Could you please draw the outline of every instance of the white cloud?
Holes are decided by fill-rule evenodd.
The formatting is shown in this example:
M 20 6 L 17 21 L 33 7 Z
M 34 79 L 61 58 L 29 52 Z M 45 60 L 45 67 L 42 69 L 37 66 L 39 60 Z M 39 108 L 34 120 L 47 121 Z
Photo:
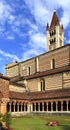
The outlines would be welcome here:
M 45 26 L 47 22 L 51 20 L 50 18 L 51 18 L 54 8 L 57 10 L 58 8 L 62 8 L 63 12 L 63 15 L 61 19 L 61 22 L 64 26 L 65 29 L 68 25 L 70 21 L 70 0 L 65 1 L 65 0 L 64 1 L 60 0 L 54 1 L 56 0 L 51 1 L 53 0 L 46 0 L 48 1 L 44 0 L 27 0 L 25 1 L 26 3 L 29 7 L 32 14 L 35 18 L 37 22 L 41 24 L 43 26 Z
M 13 61 L 17 61 L 15 60 L 19 61 L 19 59 L 16 55 L 8 53 L 9 52 L 2 51 L 0 48 L 0 55 L 6 58 L 11 58 L 12 60 Z
M 0 1 L 0 20 L 1 24 L 5 24 L 4 23 L 8 18 L 12 18 L 11 13 L 13 11 L 11 7 L 7 4 L 6 5 L 5 1 Z
M 35 49 L 37 49 L 41 48 L 45 49 L 46 48 L 45 44 L 46 46 L 46 35 L 45 35 L 42 33 L 36 33 L 32 35 L 31 34 L 30 41 L 30 46 Z

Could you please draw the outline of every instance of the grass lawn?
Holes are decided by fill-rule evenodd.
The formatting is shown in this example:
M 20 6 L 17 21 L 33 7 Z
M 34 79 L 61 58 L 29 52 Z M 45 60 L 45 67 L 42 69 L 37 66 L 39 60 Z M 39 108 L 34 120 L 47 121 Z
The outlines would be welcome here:
M 23 116 L 25 117 L 17 118 L 13 118 L 12 121 L 11 128 L 12 126 L 13 130 L 70 130 L 70 117 L 68 116 Z M 59 123 L 59 125 L 57 126 L 48 126 L 46 125 L 48 121 L 58 121 Z

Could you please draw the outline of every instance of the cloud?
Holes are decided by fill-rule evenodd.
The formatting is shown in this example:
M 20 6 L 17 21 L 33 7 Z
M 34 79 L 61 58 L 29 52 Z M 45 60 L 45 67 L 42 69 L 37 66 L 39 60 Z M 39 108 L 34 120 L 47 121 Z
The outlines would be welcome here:
M 8 59 L 6 58 L 11 58 L 12 60 L 12 62 L 17 60 L 18 62 L 19 60 L 19 59 L 16 55 L 8 53 L 9 52 L 2 51 L 0 48 L 0 55 L 5 58 Z

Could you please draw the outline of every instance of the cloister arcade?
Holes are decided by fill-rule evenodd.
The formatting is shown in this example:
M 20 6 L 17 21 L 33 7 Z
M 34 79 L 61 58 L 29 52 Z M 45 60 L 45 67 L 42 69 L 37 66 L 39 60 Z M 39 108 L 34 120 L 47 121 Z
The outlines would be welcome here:
M 68 111 L 67 112 L 69 111 L 70 113 L 70 100 L 65 100 L 61 101 L 59 100 L 57 101 L 49 101 L 35 102 L 36 101 L 32 102 L 18 102 L 20 101 L 14 102 L 16 101 L 8 102 L 7 105 L 7 111 L 10 112 L 55 112 L 62 111 L 60 112 L 66 111 L 64 112 Z

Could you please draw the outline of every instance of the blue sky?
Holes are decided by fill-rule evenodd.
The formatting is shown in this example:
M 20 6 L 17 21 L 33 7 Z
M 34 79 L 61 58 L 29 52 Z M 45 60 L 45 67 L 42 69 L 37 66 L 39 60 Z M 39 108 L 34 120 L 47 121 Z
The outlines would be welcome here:
M 64 44 L 68 44 L 70 41 L 70 0 L 52 0 L 54 1 L 50 0 L 0 0 L 0 73 L 3 73 L 5 76 L 5 65 L 12 62 L 17 61 L 23 61 L 30 58 L 40 54 L 46 52 L 46 25 L 48 21 L 50 23 L 53 13 L 54 9 L 55 8 L 59 18 L 61 24 L 63 24 L 64 28 Z

